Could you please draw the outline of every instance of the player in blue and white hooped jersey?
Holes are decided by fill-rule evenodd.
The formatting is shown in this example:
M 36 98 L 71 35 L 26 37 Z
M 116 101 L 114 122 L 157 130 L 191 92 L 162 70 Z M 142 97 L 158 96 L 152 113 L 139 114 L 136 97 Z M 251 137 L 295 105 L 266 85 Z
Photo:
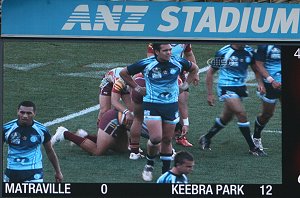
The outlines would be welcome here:
M 249 64 L 254 71 L 260 87 L 262 84 L 262 80 L 255 67 L 254 57 L 254 52 L 252 48 L 246 45 L 234 44 L 226 45 L 216 52 L 215 58 L 211 61 L 211 65 L 207 73 L 206 79 L 207 99 L 209 105 L 214 106 L 215 101 L 213 93 L 213 75 L 219 70 L 219 75 L 217 89 L 219 100 L 224 103 L 224 107 L 220 117 L 216 118 L 215 124 L 212 126 L 206 134 L 200 137 L 199 142 L 201 149 L 210 149 L 211 138 L 217 134 L 222 129 L 236 116 L 237 118 L 237 124 L 249 147 L 249 153 L 258 156 L 264 156 L 266 154 L 254 145 L 251 135 L 250 127 L 250 123 L 247 119 L 247 115 L 242 103 L 242 99 L 248 96 L 247 88 L 245 82 L 247 75 Z
M 193 171 L 194 163 L 195 165 L 194 159 L 192 154 L 186 151 L 181 151 L 177 152 L 174 158 L 174 166 L 168 171 L 163 174 L 157 179 L 157 183 L 183 183 L 187 184 L 189 182 L 188 179 L 187 174 L 191 173 Z
M 36 109 L 35 104 L 30 101 L 24 101 L 19 104 L 17 111 L 18 119 L 15 119 L 3 125 L 3 139 L 8 145 L 7 165 L 3 180 L 5 182 L 43 182 L 43 170 L 41 146 L 42 144 L 44 146 L 48 158 L 52 164 L 55 170 L 55 178 L 56 182 L 61 182 L 63 178 L 58 160 L 55 152 L 50 142 L 51 136 L 48 130 L 45 126 L 33 119 L 36 113 Z
M 277 45 L 258 45 L 256 55 L 255 53 L 255 58 L 257 69 L 264 79 L 264 88 L 259 90 L 258 91 L 258 95 L 262 100 L 262 111 L 257 117 L 255 121 L 255 125 L 254 129 L 253 140 L 257 147 L 258 147 L 262 150 L 263 148 L 261 140 L 261 133 L 263 129 L 269 121 L 273 115 L 275 110 L 277 100 L 281 101 L 281 47 Z
M 174 135 L 175 124 L 179 121 L 178 102 L 179 89 L 178 78 L 182 70 L 188 71 L 187 81 L 181 85 L 181 89 L 186 90 L 189 84 L 193 82 L 196 86 L 199 80 L 198 71 L 198 67 L 196 64 L 179 57 L 170 56 L 172 48 L 170 44 L 153 43 L 153 47 L 155 55 L 141 60 L 123 69 L 120 73 L 120 75 L 127 84 L 138 92 L 144 94 L 143 101 L 144 116 L 149 132 L 149 140 L 147 144 L 147 163 L 143 172 L 143 179 L 146 181 L 151 181 L 154 163 L 154 160 L 160 148 L 160 159 L 163 161 L 162 174 L 170 169 L 170 165 L 172 158 L 172 146 L 171 142 Z M 131 76 L 140 72 L 142 72 L 145 78 L 146 88 L 142 88 L 135 83 Z

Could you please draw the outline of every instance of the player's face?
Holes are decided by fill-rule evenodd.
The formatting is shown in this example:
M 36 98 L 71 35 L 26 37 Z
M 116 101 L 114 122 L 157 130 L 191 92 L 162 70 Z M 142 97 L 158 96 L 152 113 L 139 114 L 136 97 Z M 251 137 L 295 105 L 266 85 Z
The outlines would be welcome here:
M 33 107 L 30 107 L 20 106 L 20 108 L 19 108 L 17 113 L 18 117 L 18 121 L 20 125 L 26 126 L 30 126 L 32 124 L 33 118 L 35 115 L 35 111 L 34 113 Z
M 177 165 L 177 168 L 180 173 L 184 174 L 188 174 L 192 172 L 193 171 L 194 161 L 191 161 L 185 160 L 183 164 L 179 165 Z
M 172 48 L 170 44 L 162 44 L 161 47 L 162 48 L 158 51 L 156 51 L 158 61 L 163 62 L 169 61 L 172 54 Z

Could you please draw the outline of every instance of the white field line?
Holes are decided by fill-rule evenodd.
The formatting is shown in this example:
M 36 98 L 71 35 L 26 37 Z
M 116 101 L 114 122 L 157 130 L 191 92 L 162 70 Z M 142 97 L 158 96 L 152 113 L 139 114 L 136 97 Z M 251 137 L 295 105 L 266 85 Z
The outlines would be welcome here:
M 55 124 L 61 123 L 68 120 L 81 116 L 94 111 L 99 110 L 99 106 L 97 103 L 97 105 L 87 108 L 75 113 L 73 113 L 63 117 L 55 119 L 51 121 L 50 121 L 43 124 L 48 127 L 49 126 L 51 126 Z
M 73 113 L 63 117 L 55 119 L 51 121 L 50 121 L 43 124 L 47 127 L 64 122 L 68 120 L 70 120 L 77 117 L 84 115 L 91 112 L 99 110 L 100 107 L 98 103 L 97 105 L 87 108 L 75 113 Z M 198 74 L 201 73 L 206 72 L 208 70 L 209 66 L 206 66 L 200 69 L 199 70 Z M 271 131 L 273 130 L 264 130 L 264 132 L 275 133 L 282 133 L 281 131 L 277 130 Z
M 48 65 L 50 63 L 31 63 L 27 64 L 4 64 L 4 67 L 13 69 L 23 71 L 29 71 L 29 70 L 44 66 Z

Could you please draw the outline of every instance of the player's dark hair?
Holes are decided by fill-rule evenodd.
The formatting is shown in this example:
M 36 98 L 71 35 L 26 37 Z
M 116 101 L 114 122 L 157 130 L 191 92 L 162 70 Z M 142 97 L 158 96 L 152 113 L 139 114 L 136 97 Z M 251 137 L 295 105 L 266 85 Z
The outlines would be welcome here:
M 23 101 L 18 105 L 18 109 L 22 106 L 29 107 L 33 107 L 33 111 L 35 112 L 36 110 L 36 105 L 31 101 Z
M 155 52 L 156 50 L 159 51 L 160 51 L 161 47 L 161 45 L 167 44 L 169 43 L 153 43 L 152 45 L 153 51 L 155 56 L 157 56 Z
M 152 46 L 153 47 L 153 51 L 158 50 L 159 52 L 160 48 L 160 45 L 161 47 L 162 43 L 153 43 Z
M 174 158 L 174 166 L 177 167 L 175 166 L 180 165 L 184 163 L 186 161 L 184 160 L 190 161 L 194 161 L 194 158 L 192 154 L 186 151 L 180 151 L 178 152 L 177 152 Z

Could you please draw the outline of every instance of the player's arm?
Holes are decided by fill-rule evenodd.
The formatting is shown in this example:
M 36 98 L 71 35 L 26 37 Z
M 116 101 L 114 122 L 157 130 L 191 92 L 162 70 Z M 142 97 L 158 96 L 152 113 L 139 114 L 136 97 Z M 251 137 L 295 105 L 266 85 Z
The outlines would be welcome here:
M 215 100 L 213 92 L 213 78 L 214 74 L 217 70 L 212 68 L 211 66 L 210 66 L 207 72 L 206 77 L 206 83 L 207 97 L 207 101 L 210 106 L 214 106 L 215 104 Z
M 126 67 L 121 70 L 120 75 L 126 84 L 128 85 L 137 92 L 144 96 L 146 95 L 146 88 L 144 87 L 139 86 L 133 79 L 129 73 L 127 67 Z
M 126 85 L 119 79 L 114 85 L 112 90 L 111 101 L 113 107 L 114 105 L 114 108 L 121 112 L 126 116 L 127 124 L 131 125 L 133 121 L 133 117 L 134 119 L 132 112 L 133 111 L 130 107 L 129 109 L 120 102 L 120 100 L 122 96 L 122 90 L 124 90 Z
M 257 74 L 258 73 L 270 83 L 271 83 L 274 88 L 276 89 L 280 89 L 281 87 L 281 83 L 276 81 L 273 78 L 268 72 L 265 68 L 264 65 L 265 63 L 261 61 L 256 60 L 255 63 L 255 70 L 257 70 Z
M 187 77 L 186 82 L 189 84 L 193 82 L 194 85 L 198 85 L 199 81 L 199 74 L 198 76 L 199 67 L 193 62 L 191 62 L 191 66 L 189 70 L 187 71 L 189 72 Z
M 266 75 L 265 71 L 266 72 L 267 72 L 264 68 L 264 63 L 260 61 L 255 61 L 255 64 L 252 64 L 251 67 L 255 75 L 257 83 L 258 83 L 258 88 L 257 86 L 258 91 L 262 94 L 265 94 L 266 92 L 263 81 L 263 76 L 261 72 L 259 71 L 263 71 L 264 75 Z
M 188 60 L 196 64 L 196 59 L 192 50 L 189 51 L 185 52 L 184 53 L 184 57 Z
M 63 176 L 61 171 L 58 159 L 56 154 L 51 144 L 50 140 L 48 141 L 43 144 L 48 158 L 52 165 L 55 171 L 55 178 L 56 182 L 61 182 L 63 180 Z

